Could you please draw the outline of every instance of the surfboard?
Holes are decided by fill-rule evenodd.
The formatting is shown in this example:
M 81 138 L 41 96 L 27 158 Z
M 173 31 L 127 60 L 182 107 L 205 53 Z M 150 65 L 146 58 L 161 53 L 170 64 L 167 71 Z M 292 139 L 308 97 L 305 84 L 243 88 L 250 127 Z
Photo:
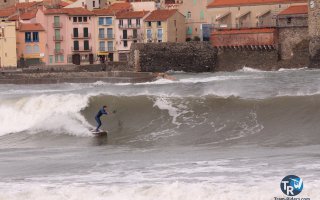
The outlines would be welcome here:
M 91 130 L 92 133 L 96 136 L 106 136 L 108 133 L 108 131 L 100 130 L 98 132 L 95 130 Z

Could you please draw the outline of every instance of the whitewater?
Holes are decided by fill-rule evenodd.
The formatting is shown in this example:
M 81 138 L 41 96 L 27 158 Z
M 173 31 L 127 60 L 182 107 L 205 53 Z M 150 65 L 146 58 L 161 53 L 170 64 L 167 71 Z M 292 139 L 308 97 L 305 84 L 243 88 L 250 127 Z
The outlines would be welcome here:
M 97 200 L 147 200 L 151 199 L 182 200 L 205 200 L 209 199 L 226 200 L 272 200 L 276 197 L 285 197 L 280 188 L 280 182 L 285 176 L 293 174 L 303 178 L 304 188 L 297 198 L 320 199 L 320 159 L 320 70 L 299 69 L 267 72 L 245 68 L 236 72 L 228 73 L 224 72 L 195 74 L 179 72 L 169 72 L 176 80 L 159 79 L 153 82 L 141 83 L 124 83 L 114 84 L 101 82 L 80 84 L 68 83 L 41 85 L 0 85 L 0 200 L 39 200 L 70 200 L 92 199 Z M 111 114 L 103 117 L 103 128 L 109 131 L 108 137 L 94 137 L 89 130 L 95 127 L 94 115 L 106 103 Z

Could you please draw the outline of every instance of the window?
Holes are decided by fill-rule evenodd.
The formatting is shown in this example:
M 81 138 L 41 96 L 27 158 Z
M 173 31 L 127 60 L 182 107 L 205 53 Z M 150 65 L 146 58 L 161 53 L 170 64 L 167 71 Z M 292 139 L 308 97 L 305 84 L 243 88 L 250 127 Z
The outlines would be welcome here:
M 90 50 L 89 47 L 89 40 L 84 40 L 84 50 Z
M 82 17 L 78 17 L 78 22 L 82 22 Z
M 58 16 L 54 16 L 54 23 L 55 27 L 56 27 L 60 25 L 60 17 Z
M 7 0 L 4 0 L 4 3 L 7 3 Z
M 74 41 L 74 50 L 79 50 L 79 41 Z
M 25 32 L 25 42 L 32 42 L 31 36 L 31 32 Z
M 78 29 L 78 28 L 73 28 L 73 37 L 77 38 L 78 36 L 79 38 Z
M 77 22 L 77 17 L 73 17 L 73 22 Z
M 287 19 L 287 24 L 291 24 L 292 20 L 291 16 L 290 18 L 289 16 Z
M 89 36 L 88 28 L 86 27 L 84 28 L 83 29 L 83 36 L 86 38 L 90 37 Z
M 99 28 L 99 38 L 102 39 L 104 38 L 104 28 Z
M 108 51 L 113 51 L 113 41 L 108 41 Z
M 105 42 L 104 41 L 100 41 L 99 44 L 99 50 L 101 51 L 105 51 Z
M 94 9 L 96 5 L 95 6 L 95 1 L 92 2 L 93 4 Z
M 113 29 L 112 28 L 108 28 L 107 31 L 107 38 L 112 39 L 113 37 Z
M 153 30 L 149 29 L 147 31 L 147 39 L 150 40 L 152 39 L 152 31 Z
M 128 41 L 124 41 L 123 45 L 124 43 L 124 47 L 127 47 L 128 45 Z
M 148 27 L 151 27 L 152 26 L 152 22 L 147 22 Z
M 49 57 L 49 63 L 52 64 L 53 62 L 53 56 L 51 54 Z
M 55 62 L 58 63 L 59 61 L 59 55 L 55 55 Z
M 34 45 L 33 48 L 33 53 L 40 53 L 40 50 L 39 45 Z
M 83 22 L 87 22 L 88 20 L 88 18 L 87 17 L 83 17 Z
M 163 31 L 162 29 L 158 29 L 157 32 L 157 37 L 160 41 L 161 39 L 162 41 Z
M 33 42 L 39 42 L 39 36 L 38 32 L 33 32 Z
M 32 47 L 29 45 L 28 44 L 25 48 L 25 53 L 27 54 L 31 54 L 32 52 Z
M 161 27 L 161 23 L 162 25 L 161 21 L 158 21 L 157 24 L 158 27 Z
M 138 32 L 137 29 L 134 29 L 133 32 L 133 37 L 135 40 L 138 36 Z
M 103 25 L 104 23 L 104 18 L 103 17 L 99 17 L 99 25 Z
M 187 19 L 191 19 L 192 15 L 191 17 L 191 12 L 189 10 L 187 14 Z
M 64 62 L 64 55 L 60 55 L 60 62 Z
M 136 19 L 136 24 L 139 28 L 141 24 L 140 23 L 140 19 Z
M 128 25 L 130 28 L 132 24 L 132 20 L 130 19 L 128 19 Z
M 106 25 L 112 25 L 112 18 L 110 17 L 106 17 Z
M 175 28 L 177 24 L 176 21 L 177 20 L 174 20 L 174 24 Z
M 119 26 L 122 27 L 123 27 L 123 22 L 122 18 L 119 22 Z
M 192 35 L 192 28 L 190 27 L 187 28 L 187 33 L 188 35 Z
M 205 11 L 201 10 L 200 15 L 200 20 L 204 20 L 204 12 Z

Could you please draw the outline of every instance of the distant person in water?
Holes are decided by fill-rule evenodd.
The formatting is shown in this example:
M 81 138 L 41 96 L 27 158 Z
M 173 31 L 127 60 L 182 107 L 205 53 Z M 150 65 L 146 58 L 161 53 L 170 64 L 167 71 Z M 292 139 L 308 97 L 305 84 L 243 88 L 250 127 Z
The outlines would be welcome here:
M 99 132 L 99 128 L 101 127 L 102 123 L 101 124 L 101 119 L 100 119 L 102 115 L 108 115 L 107 108 L 108 107 L 104 105 L 99 111 L 95 117 L 95 119 L 97 123 L 96 133 L 97 132 Z

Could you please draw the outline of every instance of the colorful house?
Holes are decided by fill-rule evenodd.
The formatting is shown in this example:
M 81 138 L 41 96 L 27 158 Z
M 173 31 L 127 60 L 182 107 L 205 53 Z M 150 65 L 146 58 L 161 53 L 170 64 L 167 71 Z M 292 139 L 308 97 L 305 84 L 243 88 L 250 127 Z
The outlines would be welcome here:
M 46 59 L 45 55 L 46 51 L 46 45 L 47 35 L 42 25 L 38 23 L 20 23 L 19 28 L 17 34 L 17 51 L 18 59 L 24 62 L 27 66 L 34 65 L 41 65 L 45 64 L 47 60 Z
M 156 10 L 152 12 L 151 13 L 145 20 L 145 35 L 144 42 L 155 42 L 153 43 L 162 42 L 185 42 L 186 40 L 186 33 L 185 16 L 178 11 L 179 10 Z
M 121 13 L 116 16 L 116 43 L 117 55 L 115 58 L 116 61 L 127 61 L 128 57 L 128 55 L 132 43 L 142 43 L 144 40 L 144 20 L 147 16 L 150 13 L 147 11 L 132 11 L 128 12 L 125 12 Z
M 46 28 L 48 31 L 48 47 L 49 64 L 72 64 L 95 63 L 94 53 L 95 55 L 95 38 L 93 12 L 87 10 L 83 8 L 63 8 L 61 9 L 50 9 L 43 11 L 47 18 L 46 22 Z
M 15 23 L 13 22 L 0 22 L 0 68 L 7 67 L 15 67 L 17 66 L 16 47 L 16 30 Z
M 107 8 L 94 10 L 95 18 L 95 22 L 94 22 L 96 29 L 97 38 L 96 42 L 96 46 L 97 50 L 96 49 L 98 59 L 102 62 L 109 61 L 114 61 L 114 58 L 118 56 L 115 54 L 117 54 L 115 46 L 116 42 L 115 37 L 115 31 L 116 27 L 115 18 L 116 14 L 129 11 L 132 9 L 131 5 L 127 3 L 117 3 L 113 4 Z

